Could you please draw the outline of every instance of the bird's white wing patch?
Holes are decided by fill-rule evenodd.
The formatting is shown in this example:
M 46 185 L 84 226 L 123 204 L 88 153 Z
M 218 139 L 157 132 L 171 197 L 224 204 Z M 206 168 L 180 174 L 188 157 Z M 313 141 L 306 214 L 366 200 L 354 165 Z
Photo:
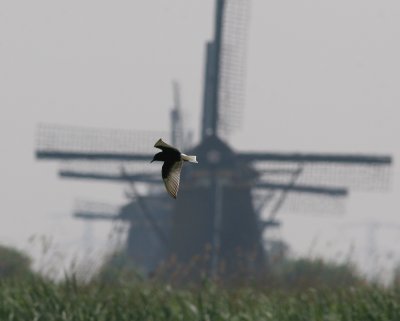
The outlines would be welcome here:
M 194 163 L 198 163 L 197 158 L 196 156 L 192 155 L 188 155 L 181 153 L 181 156 L 182 160 Z
M 170 149 L 177 150 L 176 148 L 166 143 L 160 138 L 155 144 L 154 147 L 164 150 L 162 149 Z
M 183 163 L 183 161 L 176 161 L 172 166 L 166 178 L 163 178 L 165 186 L 167 190 L 172 197 L 176 198 L 178 192 L 180 180 L 180 175 Z

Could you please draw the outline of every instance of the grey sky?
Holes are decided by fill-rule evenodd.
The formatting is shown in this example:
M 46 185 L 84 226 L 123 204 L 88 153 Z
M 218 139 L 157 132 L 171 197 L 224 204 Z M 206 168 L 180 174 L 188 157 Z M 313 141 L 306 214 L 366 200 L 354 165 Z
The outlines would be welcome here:
M 94 1 L 25 1 L 0 1 L 0 145 L 2 149 L 2 160 L 0 242 L 24 247 L 31 234 L 52 235 L 63 242 L 79 244 L 83 231 L 82 224 L 69 217 L 75 197 L 106 201 L 118 204 L 124 201 L 122 187 L 109 185 L 58 180 L 55 163 L 36 162 L 34 158 L 34 136 L 37 123 L 44 122 L 114 128 L 141 129 L 168 129 L 168 112 L 172 103 L 171 80 L 176 79 L 181 83 L 183 104 L 189 125 L 198 133 L 203 81 L 204 44 L 212 36 L 214 0 Z M 395 0 L 278 1 L 252 0 L 248 41 L 246 101 L 242 130 L 232 137 L 231 144 L 238 149 L 297 151 L 362 152 L 392 153 L 396 160 L 399 156 L 400 56 L 400 3 Z M 335 228 L 344 222 L 370 218 L 387 221 L 399 221 L 399 166 L 395 163 L 393 168 L 394 184 L 391 192 L 386 194 L 352 194 L 344 218 L 324 219 L 301 215 L 283 215 L 284 225 L 281 233 L 298 253 L 306 253 L 314 237 L 318 237 L 319 247 L 316 253 L 336 253 L 326 249 L 327 242 L 339 242 L 342 250 L 349 247 Z M 106 234 L 109 225 L 102 224 L 101 233 Z

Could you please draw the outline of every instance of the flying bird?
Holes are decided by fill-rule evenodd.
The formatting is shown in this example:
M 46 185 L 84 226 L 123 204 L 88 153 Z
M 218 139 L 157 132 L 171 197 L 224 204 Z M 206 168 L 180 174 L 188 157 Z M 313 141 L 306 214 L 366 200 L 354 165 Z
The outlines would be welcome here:
M 161 149 L 162 151 L 154 155 L 153 160 L 150 162 L 157 161 L 163 161 L 164 163 L 162 167 L 162 177 L 167 191 L 172 197 L 176 198 L 178 192 L 180 180 L 180 174 L 184 160 L 193 163 L 198 163 L 195 156 L 189 156 L 180 152 L 177 148 L 171 146 L 166 143 L 160 138 L 155 144 L 154 147 Z

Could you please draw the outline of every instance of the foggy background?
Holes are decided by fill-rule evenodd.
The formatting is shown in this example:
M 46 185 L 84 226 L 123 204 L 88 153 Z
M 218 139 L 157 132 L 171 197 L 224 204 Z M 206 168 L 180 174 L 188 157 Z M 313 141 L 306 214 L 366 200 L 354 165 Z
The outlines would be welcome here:
M 199 135 L 200 115 L 202 103 L 205 42 L 213 36 L 214 0 L 95 1 L 25 1 L 0 1 L 0 130 L 1 162 L 0 243 L 28 250 L 32 248 L 28 240 L 33 234 L 53 237 L 54 243 L 65 253 L 82 253 L 84 246 L 86 223 L 72 218 L 73 201 L 78 198 L 101 201 L 117 205 L 126 203 L 122 185 L 58 179 L 58 162 L 35 161 L 35 129 L 40 122 L 97 127 L 148 130 L 169 130 L 169 112 L 173 102 L 171 84 L 174 79 L 180 82 L 186 128 L 192 128 L 196 139 Z M 394 0 L 280 1 L 252 0 L 251 5 L 247 52 L 246 99 L 241 129 L 228 142 L 237 150 L 368 153 L 393 154 L 392 189 L 387 193 L 363 193 L 350 191 L 345 215 L 335 216 L 279 213 L 283 224 L 279 232 L 273 233 L 288 242 L 294 254 L 342 258 L 350 251 L 364 272 L 373 273 L 377 269 L 387 271 L 400 260 L 399 238 L 399 168 L 396 161 L 399 157 L 400 53 L 400 3 Z M 105 249 L 112 226 L 111 222 L 95 222 L 92 226 L 92 248 Z M 372 221 L 387 224 L 374 231 L 359 223 Z M 371 261 L 371 248 L 378 253 Z

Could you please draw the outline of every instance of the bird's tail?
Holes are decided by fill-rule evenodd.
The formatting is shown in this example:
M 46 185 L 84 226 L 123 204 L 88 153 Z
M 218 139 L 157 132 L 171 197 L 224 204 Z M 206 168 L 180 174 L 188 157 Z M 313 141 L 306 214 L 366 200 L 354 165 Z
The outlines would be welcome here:
M 190 156 L 182 153 L 181 155 L 182 159 L 182 160 L 194 163 L 198 163 L 196 157 L 197 156 Z

